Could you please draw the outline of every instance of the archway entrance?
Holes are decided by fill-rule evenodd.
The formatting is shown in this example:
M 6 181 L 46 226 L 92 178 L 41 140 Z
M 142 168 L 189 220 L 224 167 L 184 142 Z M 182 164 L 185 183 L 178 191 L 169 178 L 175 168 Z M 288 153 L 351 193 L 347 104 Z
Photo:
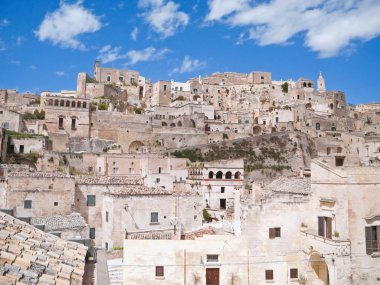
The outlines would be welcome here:
M 315 278 L 319 279 L 319 281 L 323 283 L 321 284 L 329 285 L 329 274 L 327 265 L 323 257 L 320 253 L 316 252 L 313 252 L 310 256 L 310 265 L 313 270 L 315 274 Z

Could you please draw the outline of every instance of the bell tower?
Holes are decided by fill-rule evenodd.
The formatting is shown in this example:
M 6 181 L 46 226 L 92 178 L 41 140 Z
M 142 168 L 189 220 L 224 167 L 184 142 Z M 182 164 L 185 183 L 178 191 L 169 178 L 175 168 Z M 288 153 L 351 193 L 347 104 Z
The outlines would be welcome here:
M 322 93 L 325 92 L 326 92 L 325 81 L 325 79 L 323 77 L 321 72 L 320 72 L 317 82 L 318 85 L 317 90 L 317 91 Z

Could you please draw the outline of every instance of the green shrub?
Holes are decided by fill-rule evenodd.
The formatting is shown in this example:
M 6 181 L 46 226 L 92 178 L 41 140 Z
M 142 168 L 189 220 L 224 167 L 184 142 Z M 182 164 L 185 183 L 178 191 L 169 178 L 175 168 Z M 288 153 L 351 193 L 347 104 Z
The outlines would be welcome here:
M 207 223 L 212 222 L 213 218 L 211 216 L 208 212 L 207 209 L 203 209 L 202 214 L 203 212 L 203 220 L 207 222 Z

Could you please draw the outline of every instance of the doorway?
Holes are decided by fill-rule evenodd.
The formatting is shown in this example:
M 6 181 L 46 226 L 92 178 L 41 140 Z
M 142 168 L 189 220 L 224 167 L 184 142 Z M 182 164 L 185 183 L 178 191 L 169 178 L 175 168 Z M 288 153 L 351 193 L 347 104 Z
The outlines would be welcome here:
M 219 268 L 206 268 L 206 285 L 219 285 Z

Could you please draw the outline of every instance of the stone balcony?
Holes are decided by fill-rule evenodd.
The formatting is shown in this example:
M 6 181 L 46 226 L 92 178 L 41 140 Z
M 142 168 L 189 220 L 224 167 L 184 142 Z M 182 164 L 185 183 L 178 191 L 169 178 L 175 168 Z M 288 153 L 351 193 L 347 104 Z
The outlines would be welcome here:
M 310 252 L 311 246 L 313 250 L 318 251 L 321 255 L 325 255 L 346 256 L 350 256 L 351 252 L 351 244 L 349 240 L 337 239 L 329 239 L 321 236 L 311 231 L 301 231 L 301 235 L 303 239 L 302 243 L 305 247 L 305 252 Z

